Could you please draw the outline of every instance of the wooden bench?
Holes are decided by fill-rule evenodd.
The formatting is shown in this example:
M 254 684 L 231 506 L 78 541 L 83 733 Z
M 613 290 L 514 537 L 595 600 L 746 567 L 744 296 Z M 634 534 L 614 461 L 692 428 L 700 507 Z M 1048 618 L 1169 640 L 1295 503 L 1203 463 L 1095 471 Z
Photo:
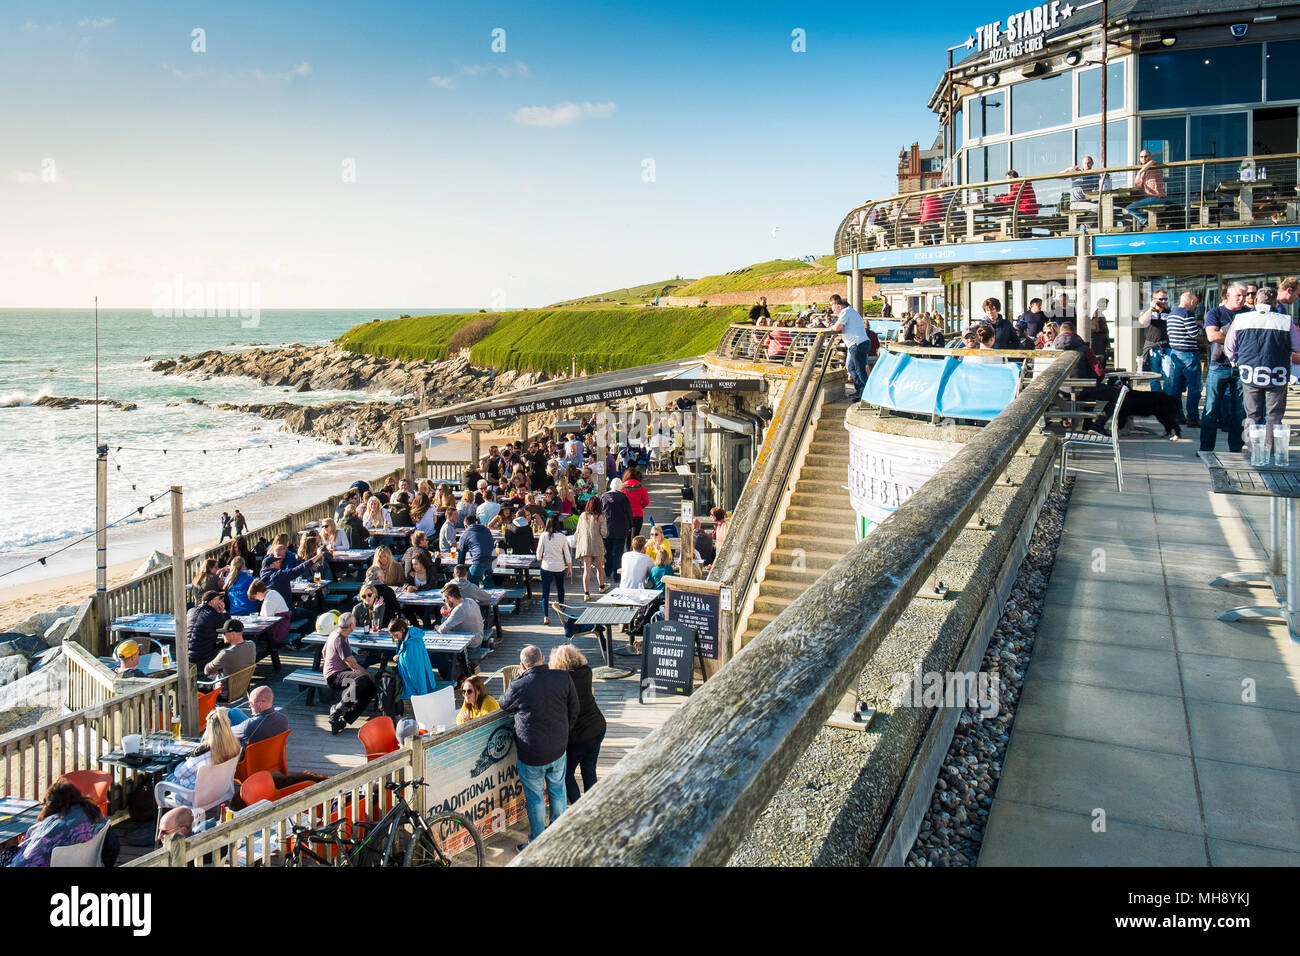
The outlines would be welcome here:
M 320 691 L 323 700 L 327 700 L 333 696 L 322 671 L 303 669 L 298 669 L 283 677 L 284 683 L 291 683 L 307 690 L 306 702 L 309 706 L 313 703 L 316 692 Z

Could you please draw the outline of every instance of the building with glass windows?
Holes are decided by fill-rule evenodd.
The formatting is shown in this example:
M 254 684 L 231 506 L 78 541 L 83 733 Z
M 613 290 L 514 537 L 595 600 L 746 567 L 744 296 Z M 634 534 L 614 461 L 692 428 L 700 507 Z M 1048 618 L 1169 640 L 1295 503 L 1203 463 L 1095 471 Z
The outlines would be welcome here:
M 850 295 L 864 276 L 938 279 L 951 328 L 978 318 L 984 298 L 998 297 L 1013 318 L 1035 297 L 1063 315 L 1103 313 L 1114 337 L 1116 364 L 1132 368 L 1140 344 L 1134 321 L 1155 288 L 1198 291 L 1203 308 L 1215 306 L 1222 283 L 1239 278 L 1271 283 L 1300 271 L 1300 197 L 1296 190 L 1300 143 L 1300 1 L 1211 2 L 1199 7 L 1156 0 L 1051 2 L 1012 12 L 988 8 L 1005 19 L 969 24 L 928 103 L 941 120 L 945 188 L 876 200 L 851 209 L 835 235 L 839 271 L 850 277 Z M 1148 153 L 1152 164 L 1145 172 L 1139 158 Z

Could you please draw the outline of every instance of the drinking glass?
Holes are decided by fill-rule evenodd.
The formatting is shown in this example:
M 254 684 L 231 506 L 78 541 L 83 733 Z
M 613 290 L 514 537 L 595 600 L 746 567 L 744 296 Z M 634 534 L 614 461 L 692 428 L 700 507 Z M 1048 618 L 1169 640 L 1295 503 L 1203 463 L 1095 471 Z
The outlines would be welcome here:
M 1270 464 L 1270 455 L 1266 440 L 1267 433 L 1265 425 L 1251 424 L 1248 427 L 1248 438 L 1250 454 L 1250 463 L 1254 466 L 1264 466 Z
M 1273 464 L 1280 466 L 1289 466 L 1289 447 L 1291 426 L 1282 424 L 1276 424 L 1272 426 L 1273 438 Z
M 182 735 L 181 732 L 181 720 L 179 714 L 173 716 L 171 724 L 172 738 L 177 741 L 181 740 Z

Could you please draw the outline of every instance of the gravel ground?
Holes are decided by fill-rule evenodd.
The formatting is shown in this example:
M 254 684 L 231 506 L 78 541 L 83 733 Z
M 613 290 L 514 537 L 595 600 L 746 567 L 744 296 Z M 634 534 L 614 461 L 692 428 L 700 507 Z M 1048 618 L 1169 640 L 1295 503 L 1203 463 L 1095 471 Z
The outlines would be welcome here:
M 908 856 L 906 866 L 966 867 L 975 865 L 998 782 L 1035 637 L 1073 483 L 1071 478 L 1064 492 L 1053 490 L 1044 503 L 1006 606 L 992 636 L 980 669 L 999 676 L 999 705 L 997 714 L 989 719 L 981 716 L 974 701 L 959 715 L 956 731 L 917 839 Z

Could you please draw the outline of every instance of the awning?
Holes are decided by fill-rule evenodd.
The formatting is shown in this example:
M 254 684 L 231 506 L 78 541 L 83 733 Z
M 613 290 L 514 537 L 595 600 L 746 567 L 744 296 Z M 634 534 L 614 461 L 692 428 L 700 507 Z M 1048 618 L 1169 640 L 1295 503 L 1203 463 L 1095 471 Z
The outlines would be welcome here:
M 417 435 L 450 427 L 461 427 L 473 419 L 509 419 L 524 414 L 599 405 L 624 399 L 665 392 L 732 391 L 759 392 L 765 390 L 766 384 L 762 378 L 712 377 L 700 358 L 695 358 L 625 369 L 572 379 L 560 379 L 525 387 L 440 409 L 404 420 L 403 433 Z

